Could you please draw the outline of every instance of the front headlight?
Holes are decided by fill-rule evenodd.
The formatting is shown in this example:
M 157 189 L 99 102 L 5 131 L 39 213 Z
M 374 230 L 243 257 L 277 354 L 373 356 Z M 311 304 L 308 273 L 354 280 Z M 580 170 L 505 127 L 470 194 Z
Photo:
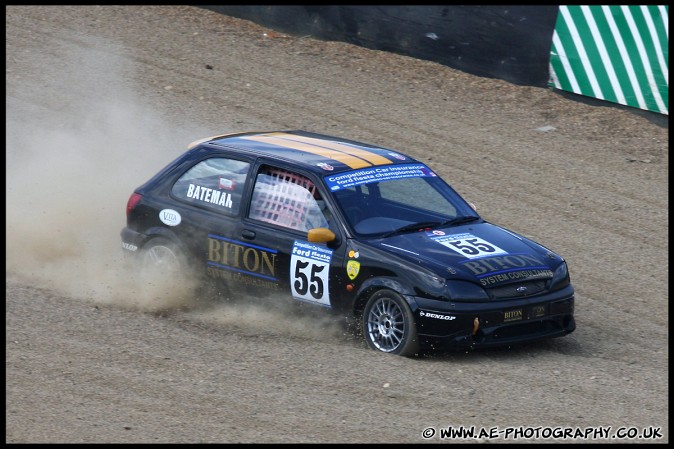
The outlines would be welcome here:
M 550 286 L 551 290 L 556 290 L 566 286 L 570 283 L 570 279 L 566 262 L 562 262 L 558 268 L 554 272 L 551 282 Z
M 472 282 L 458 281 L 447 281 L 446 288 L 447 295 L 451 301 L 464 302 L 474 302 L 489 301 L 489 297 L 484 289 L 480 286 Z

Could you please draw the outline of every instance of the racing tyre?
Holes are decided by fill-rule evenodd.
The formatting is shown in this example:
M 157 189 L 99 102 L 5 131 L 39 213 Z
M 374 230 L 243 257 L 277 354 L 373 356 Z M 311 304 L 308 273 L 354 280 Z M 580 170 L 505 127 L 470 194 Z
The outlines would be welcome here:
M 379 351 L 404 356 L 412 356 L 418 353 L 419 347 L 416 325 L 411 309 L 403 297 L 395 291 L 384 289 L 376 292 L 370 297 L 365 306 L 362 318 L 363 333 L 368 346 Z
M 141 270 L 145 273 L 153 273 L 160 274 L 167 279 L 174 279 L 178 276 L 184 273 L 185 264 L 184 257 L 176 244 L 167 239 L 162 237 L 151 239 L 143 248 L 141 256 Z
M 137 289 L 138 296 L 135 300 L 142 308 L 163 314 L 176 310 L 184 310 L 199 306 L 201 296 L 199 289 L 201 285 L 200 279 L 193 274 L 186 254 L 179 245 L 164 237 L 156 237 L 145 244 L 138 256 L 139 267 L 136 280 L 138 282 Z

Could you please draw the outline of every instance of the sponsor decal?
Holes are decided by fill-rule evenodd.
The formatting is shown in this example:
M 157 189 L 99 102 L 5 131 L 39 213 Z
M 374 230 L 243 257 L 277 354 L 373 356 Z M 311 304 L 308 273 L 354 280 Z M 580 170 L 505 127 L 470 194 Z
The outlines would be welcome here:
M 532 318 L 535 318 L 543 316 L 546 314 L 546 309 L 545 305 L 540 305 L 538 306 L 534 306 L 533 305 L 531 314 Z
M 159 212 L 159 217 L 161 221 L 165 224 L 169 226 L 178 226 L 181 222 L 181 215 L 177 211 L 170 209 L 165 209 Z
M 219 180 L 218 186 L 220 189 L 233 190 L 235 189 L 235 182 L 234 180 L 220 177 Z
M 347 263 L 346 268 L 347 274 L 349 278 L 349 279 L 353 280 L 358 276 L 360 268 L 360 263 L 354 260 L 349 260 Z
M 204 202 L 214 204 L 232 209 L 233 204 L 231 194 L 217 190 L 193 184 L 189 184 L 186 197 L 194 199 Z
M 347 257 L 357 259 L 359 256 L 359 252 L 354 250 L 350 250 Z
M 406 157 L 400 154 L 394 152 L 390 152 L 387 154 L 397 159 L 402 160 L 406 160 Z
M 329 189 L 333 191 L 373 182 L 386 181 L 396 179 L 400 179 L 422 177 L 436 177 L 436 174 L 423 164 L 397 164 L 393 165 L 384 166 L 355 170 L 335 175 L 330 175 L 325 177 L 325 181 Z
M 319 162 L 321 163 L 317 163 L 316 165 L 327 171 L 333 171 L 334 169 L 334 167 L 324 162 Z
M 253 287 L 260 287 L 272 290 L 280 290 L 280 286 L 277 282 L 271 281 L 261 278 L 250 276 L 235 272 L 229 271 L 213 266 L 208 266 L 206 271 L 208 276 L 213 278 L 225 280 L 227 282 L 232 282 Z
M 137 246 L 129 243 L 123 242 L 122 243 L 122 247 L 127 250 L 135 252 L 138 248 Z
M 243 275 L 256 277 L 273 282 L 278 282 L 276 275 L 276 266 L 277 252 L 276 250 L 226 238 L 218 235 L 209 234 L 207 244 L 207 266 L 208 264 L 207 274 L 214 277 L 223 277 L 217 275 L 214 269 L 222 270 L 226 270 Z
M 515 309 L 517 310 L 505 311 L 503 317 L 503 322 L 509 322 L 521 320 L 523 319 L 523 310 L 521 309 Z
M 333 251 L 325 247 L 317 245 L 313 243 L 301 241 L 295 241 L 291 252 L 290 275 L 290 281 L 292 294 L 293 298 L 319 304 L 330 307 L 329 284 L 329 278 L 330 262 L 332 257 Z
M 432 312 L 428 312 L 421 309 L 419 313 L 421 317 L 423 317 L 437 319 L 451 321 L 456 319 L 456 316 L 440 314 Z
M 488 286 L 494 284 L 508 281 L 519 280 L 549 279 L 553 277 L 553 273 L 540 259 L 533 255 L 529 254 L 508 254 L 504 256 L 486 257 L 479 259 L 462 262 L 462 265 L 470 270 L 480 281 L 483 286 Z
M 501 254 L 507 254 L 507 252 L 495 245 L 475 236 L 470 233 L 459 233 L 461 234 L 443 235 L 432 235 L 430 239 L 445 246 L 450 249 L 468 258 L 480 258 L 485 256 Z
M 553 274 L 552 271 L 548 270 L 537 269 L 535 270 L 530 270 L 514 271 L 480 278 L 480 281 L 483 286 L 486 286 L 502 282 L 517 280 L 524 280 L 547 279 L 552 278 Z M 521 293 L 524 291 L 517 290 Z M 519 287 L 526 289 L 526 287 Z

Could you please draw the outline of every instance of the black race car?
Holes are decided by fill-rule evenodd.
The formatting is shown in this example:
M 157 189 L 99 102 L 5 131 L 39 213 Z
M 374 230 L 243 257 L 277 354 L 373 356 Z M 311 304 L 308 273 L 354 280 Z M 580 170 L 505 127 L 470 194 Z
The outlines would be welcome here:
M 182 272 L 189 269 L 231 291 L 244 291 L 252 295 L 272 294 L 320 307 L 358 321 L 369 347 L 382 352 L 410 356 L 427 347 L 488 347 L 566 335 L 574 330 L 574 291 L 564 259 L 554 252 L 514 232 L 483 220 L 474 208 L 428 166 L 403 153 L 355 141 L 301 131 L 230 133 L 193 142 L 186 152 L 133 192 L 126 207 L 127 225 L 121 232 L 122 248 L 145 266 L 152 265 Z

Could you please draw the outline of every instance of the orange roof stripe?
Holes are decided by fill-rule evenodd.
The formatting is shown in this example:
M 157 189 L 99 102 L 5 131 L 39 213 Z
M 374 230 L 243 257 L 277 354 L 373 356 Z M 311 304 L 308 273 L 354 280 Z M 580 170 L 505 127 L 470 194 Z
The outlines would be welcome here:
M 286 134 L 288 139 L 294 140 L 296 141 L 309 143 L 349 154 L 366 160 L 374 165 L 382 165 L 391 164 L 390 160 L 378 154 L 349 145 L 344 144 L 333 141 L 324 140 L 311 137 L 296 135 Z
M 354 169 L 368 167 L 372 165 L 376 165 L 391 164 L 390 160 L 376 154 L 350 146 L 328 141 L 280 132 L 261 135 L 246 136 L 241 138 L 293 149 L 319 155 L 342 163 Z

